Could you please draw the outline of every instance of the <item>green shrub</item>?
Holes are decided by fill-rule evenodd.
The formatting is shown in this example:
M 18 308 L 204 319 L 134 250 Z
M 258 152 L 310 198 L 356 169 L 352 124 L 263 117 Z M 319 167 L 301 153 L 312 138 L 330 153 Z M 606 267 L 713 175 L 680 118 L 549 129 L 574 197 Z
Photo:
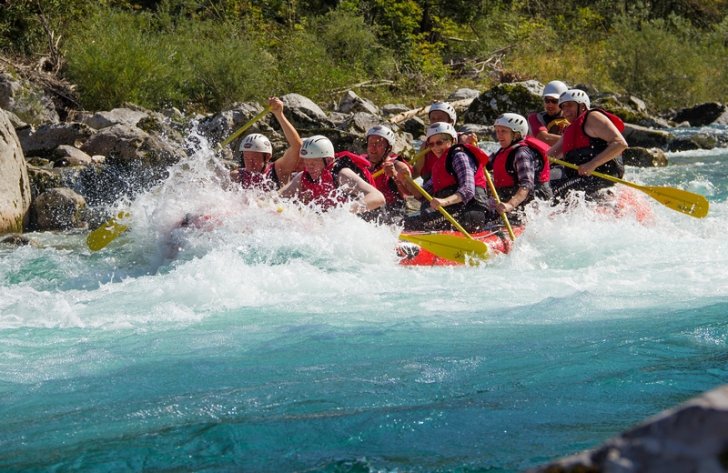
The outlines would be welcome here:
M 332 89 L 342 87 L 355 80 L 355 73 L 336 64 L 314 30 L 300 30 L 291 32 L 281 39 L 275 51 L 278 61 L 278 79 L 276 83 L 276 89 L 281 93 L 295 92 L 316 99 L 324 97 Z
M 255 40 L 239 31 L 233 24 L 227 23 L 199 22 L 188 22 L 171 34 L 168 40 L 176 42 L 178 51 L 174 62 L 179 75 L 177 79 L 180 84 L 181 91 L 191 103 L 204 108 L 219 110 L 229 106 L 233 103 L 254 100 L 262 100 L 269 96 L 275 83 L 276 71 L 276 60 Z
M 611 63 L 610 72 L 614 81 L 619 83 L 631 93 L 644 98 L 662 108 L 688 105 L 707 100 L 720 89 L 710 85 L 723 74 L 714 61 L 726 53 L 725 47 L 719 48 L 711 47 L 689 24 L 676 18 L 669 21 L 661 20 L 643 21 L 636 24 L 629 18 L 622 18 L 616 25 L 613 38 L 628 46 L 613 51 L 613 55 L 603 59 Z
M 70 80 L 77 85 L 79 94 L 86 108 L 109 109 L 130 101 L 149 108 L 164 104 L 178 104 L 182 99 L 173 60 L 176 53 L 175 46 L 164 37 L 154 32 L 150 15 L 101 10 L 86 22 L 66 43 L 67 73 Z
M 328 13 L 320 18 L 316 23 L 316 29 L 319 33 L 318 38 L 322 43 L 329 55 L 337 64 L 347 67 L 361 79 L 371 76 L 376 77 L 385 77 L 392 74 L 395 64 L 392 51 L 380 44 L 371 28 L 365 24 L 364 18 L 344 9 L 338 9 Z

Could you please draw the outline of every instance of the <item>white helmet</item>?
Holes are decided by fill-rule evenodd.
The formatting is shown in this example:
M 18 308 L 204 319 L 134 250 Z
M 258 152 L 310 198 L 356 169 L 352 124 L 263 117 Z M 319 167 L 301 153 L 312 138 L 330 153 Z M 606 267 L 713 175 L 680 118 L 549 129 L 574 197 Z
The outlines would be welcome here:
M 366 135 L 367 139 L 370 136 L 379 136 L 387 140 L 391 148 L 395 143 L 395 135 L 393 131 L 389 128 L 383 125 L 377 125 L 372 127 L 367 131 Z
M 543 89 L 542 98 L 549 97 L 558 99 L 562 93 L 568 90 L 568 86 L 562 81 L 555 80 L 548 83 Z
M 239 146 L 239 151 L 254 151 L 272 154 L 272 146 L 268 138 L 261 134 L 255 133 L 246 136 L 241 142 Z
M 331 141 L 323 135 L 316 135 L 311 137 L 310 137 L 303 140 L 301 149 L 299 154 L 302 159 L 333 158 L 335 154 L 334 147 Z
M 450 104 L 446 102 L 438 102 L 431 103 L 428 113 L 428 117 L 434 111 L 442 111 L 446 113 L 449 117 L 451 119 L 451 123 L 454 124 L 457 119 L 457 115 L 454 108 Z
M 429 125 L 426 131 L 426 139 L 429 139 L 431 136 L 439 134 L 446 134 L 452 137 L 453 141 L 457 141 L 457 133 L 452 125 L 448 123 L 440 122 L 436 122 Z
M 579 104 L 584 104 L 588 110 L 590 107 L 590 100 L 587 94 L 583 91 L 579 89 L 571 89 L 562 93 L 559 98 L 559 106 L 566 102 L 573 101 Z
M 529 127 L 526 119 L 522 116 L 518 114 L 514 113 L 504 113 L 495 120 L 494 126 L 502 126 L 510 129 L 516 133 L 520 133 L 523 138 L 528 134 Z

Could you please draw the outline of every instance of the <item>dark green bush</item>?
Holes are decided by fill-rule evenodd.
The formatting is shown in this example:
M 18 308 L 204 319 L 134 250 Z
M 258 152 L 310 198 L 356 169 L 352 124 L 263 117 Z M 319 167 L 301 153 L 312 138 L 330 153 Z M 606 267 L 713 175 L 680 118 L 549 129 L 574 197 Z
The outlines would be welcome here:
M 611 62 L 610 73 L 614 81 L 630 92 L 662 107 L 683 106 L 726 96 L 726 78 L 725 59 L 728 49 L 717 40 L 715 36 L 698 34 L 694 28 L 683 20 L 673 16 L 669 21 L 661 19 L 635 22 L 630 18 L 625 18 L 616 23 L 613 38 L 628 46 L 613 50 L 611 56 L 605 59 Z
M 84 106 L 88 108 L 105 109 L 116 107 L 128 101 L 149 107 L 165 104 L 179 104 L 183 98 L 179 85 L 179 75 L 174 66 L 175 57 L 178 52 L 173 41 L 154 31 L 152 15 L 120 12 L 100 9 L 95 15 L 85 21 L 82 28 L 66 42 L 67 73 L 70 80 L 76 84 Z

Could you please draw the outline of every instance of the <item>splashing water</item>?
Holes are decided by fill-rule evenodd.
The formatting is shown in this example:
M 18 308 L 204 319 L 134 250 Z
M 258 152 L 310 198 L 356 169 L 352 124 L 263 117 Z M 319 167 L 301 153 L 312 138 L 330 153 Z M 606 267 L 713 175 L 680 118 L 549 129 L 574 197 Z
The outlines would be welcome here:
M 365 223 L 344 208 L 325 214 L 230 187 L 224 170 L 203 139 L 196 154 L 174 168 L 165 182 L 129 203 L 130 230 L 100 253 L 89 253 L 82 234 L 31 234 L 36 246 L 0 249 L 0 471 L 336 471 L 515 471 L 593 446 L 648 416 L 727 380 L 728 243 L 722 234 L 728 221 L 728 150 L 671 154 L 669 168 L 629 170 L 626 178 L 639 183 L 677 187 L 706 195 L 712 204 L 707 219 L 693 219 L 646 200 L 654 215 L 649 223 L 601 214 L 583 204 L 571 209 L 535 209 L 513 252 L 475 268 L 407 268 L 399 266 L 394 251 L 399 229 Z

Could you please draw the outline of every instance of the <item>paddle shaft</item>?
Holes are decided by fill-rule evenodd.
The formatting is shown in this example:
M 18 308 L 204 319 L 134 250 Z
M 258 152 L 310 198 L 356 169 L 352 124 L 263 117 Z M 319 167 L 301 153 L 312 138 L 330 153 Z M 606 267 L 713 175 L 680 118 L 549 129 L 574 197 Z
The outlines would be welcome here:
M 232 134 L 219 145 L 222 147 L 227 145 L 230 143 L 254 124 L 269 112 L 270 112 L 270 106 L 266 106 L 263 110 L 246 123 L 240 128 Z
M 430 149 L 426 147 L 416 153 L 412 158 L 412 159 L 407 161 L 410 165 L 414 167 L 419 161 Z M 372 180 L 378 177 L 384 173 L 384 169 L 382 168 L 372 174 Z
M 437 209 L 454 227 L 470 240 L 475 240 L 450 214 L 443 206 L 439 206 Z M 425 190 L 410 177 L 407 177 L 409 183 L 422 195 L 426 198 L 429 203 L 434 199 Z
M 696 218 L 702 218 L 707 215 L 709 208 L 709 203 L 704 196 L 679 189 L 668 187 L 644 186 L 609 175 L 593 171 L 591 175 L 613 182 L 625 185 L 643 192 L 667 207 L 677 211 Z M 556 158 L 548 157 L 551 162 L 573 169 L 578 170 L 579 166 Z
M 483 167 L 484 172 L 489 188 L 492 193 L 495 200 L 498 205 L 501 201 L 493 181 L 488 170 Z M 510 237 L 511 241 L 515 241 L 515 234 L 513 230 L 509 220 L 505 212 L 500 214 L 506 228 Z

